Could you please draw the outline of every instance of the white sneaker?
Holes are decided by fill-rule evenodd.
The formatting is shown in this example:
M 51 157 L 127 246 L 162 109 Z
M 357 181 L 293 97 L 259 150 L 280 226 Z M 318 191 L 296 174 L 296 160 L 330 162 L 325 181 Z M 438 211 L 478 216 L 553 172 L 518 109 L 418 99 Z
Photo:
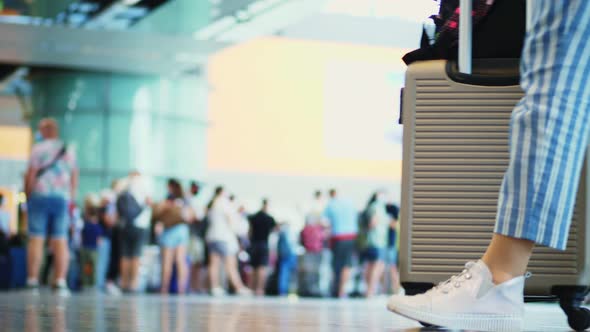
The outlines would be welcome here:
M 121 296 L 122 294 L 121 290 L 114 284 L 114 283 L 110 282 L 106 284 L 105 289 L 105 290 L 108 295 L 115 296 Z
M 438 285 L 424 294 L 413 296 L 394 295 L 389 299 L 388 309 L 403 316 L 425 323 L 452 329 L 457 329 L 487 331 L 516 331 L 521 330 L 523 325 L 524 305 L 523 295 L 525 277 L 523 276 L 512 279 L 499 285 L 495 285 L 492 280 L 492 274 L 482 260 L 475 262 L 468 262 L 463 272 Z
M 245 288 L 245 287 L 236 291 L 236 295 L 242 297 L 252 297 L 253 295 L 253 291 L 248 288 Z
M 58 281 L 53 287 L 53 291 L 55 295 L 65 298 L 70 297 L 71 294 L 69 289 L 65 281 Z
M 211 289 L 211 296 L 216 297 L 218 297 L 226 295 L 226 291 L 222 288 L 220 287 L 216 287 Z

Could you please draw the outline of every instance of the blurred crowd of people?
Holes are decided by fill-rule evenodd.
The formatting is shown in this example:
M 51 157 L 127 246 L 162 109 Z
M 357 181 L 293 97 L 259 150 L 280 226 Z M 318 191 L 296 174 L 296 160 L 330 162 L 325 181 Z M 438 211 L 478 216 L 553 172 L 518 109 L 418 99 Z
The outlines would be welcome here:
M 386 191 L 375 191 L 362 212 L 333 189 L 326 193 L 316 191 L 305 213 L 304 227 L 296 229 L 292 221 L 274 219 L 270 201 L 263 198 L 258 211 L 249 211 L 223 187 L 217 186 L 210 197 L 205 197 L 199 183 L 192 181 L 185 189 L 178 179 L 168 179 L 164 200 L 154 201 L 140 172 L 132 172 L 126 177 L 113 182 L 111 188 L 84 197 L 82 207 L 76 206 L 77 169 L 75 156 L 59 138 L 57 124 L 52 119 L 44 119 L 39 127 L 43 140 L 34 146 L 25 183 L 28 199 L 27 288 L 37 293 L 41 284 L 49 284 L 59 294 L 68 295 L 71 289 L 98 291 L 113 295 L 151 291 L 163 293 L 207 293 L 215 297 L 230 293 L 240 296 L 285 295 L 295 293 L 303 296 L 368 297 L 400 291 L 397 263 L 397 247 L 398 207 L 387 201 Z M 146 259 L 146 250 L 155 248 L 155 260 Z
M 349 202 L 339 197 L 335 190 L 330 190 L 328 200 L 319 190 L 315 194 L 302 229 L 294 229 L 290 223 L 278 221 L 271 214 L 270 201 L 263 198 L 259 211 L 249 212 L 221 187 L 216 187 L 211 198 L 204 199 L 198 182 L 190 182 L 186 194 L 181 183 L 175 179 L 168 179 L 166 198 L 160 202 L 153 202 L 145 191 L 141 175 L 134 171 L 127 178 L 115 181 L 111 189 L 86 196 L 80 213 L 71 225 L 68 235 L 73 264 L 70 269 L 79 269 L 68 283 L 73 288 L 96 290 L 110 294 L 133 293 L 148 291 L 209 294 L 219 296 L 231 293 L 242 296 L 283 295 L 294 293 L 303 296 L 319 297 L 332 295 L 343 298 L 351 295 L 371 297 L 380 293 L 398 292 L 396 234 L 398 207 L 386 203 L 384 192 L 374 193 L 365 209 L 360 212 Z M 141 257 L 150 245 L 159 247 L 159 275 L 154 278 L 160 285 L 156 288 L 141 282 Z M 328 280 L 332 281 L 332 287 L 321 286 Z M 320 268 L 325 265 L 332 266 L 327 271 Z M 354 278 L 353 267 L 360 277 Z

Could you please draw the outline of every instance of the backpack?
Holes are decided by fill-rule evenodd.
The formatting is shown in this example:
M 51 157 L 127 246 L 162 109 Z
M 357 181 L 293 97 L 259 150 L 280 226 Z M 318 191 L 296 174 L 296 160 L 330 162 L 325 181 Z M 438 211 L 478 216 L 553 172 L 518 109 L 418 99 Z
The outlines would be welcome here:
M 125 221 L 126 226 L 130 226 L 133 225 L 133 221 L 140 215 L 143 209 L 141 205 L 137 201 L 133 195 L 128 191 L 123 191 L 119 196 L 116 201 L 117 212 L 121 218 Z
M 317 253 L 321 252 L 323 248 L 324 238 L 324 231 L 322 225 L 306 225 L 301 233 L 301 240 L 302 244 L 307 252 L 313 253 Z

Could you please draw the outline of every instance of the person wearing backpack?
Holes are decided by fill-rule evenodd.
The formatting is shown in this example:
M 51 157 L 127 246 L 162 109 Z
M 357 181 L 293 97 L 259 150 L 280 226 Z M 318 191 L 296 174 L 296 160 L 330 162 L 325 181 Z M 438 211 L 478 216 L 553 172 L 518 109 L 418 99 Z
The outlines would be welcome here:
M 68 213 L 68 204 L 75 200 L 78 181 L 78 170 L 75 153 L 59 138 L 59 130 L 57 122 L 50 118 L 45 118 L 39 122 L 39 132 L 42 140 L 33 146 L 26 174 L 24 187 L 27 195 L 28 221 L 28 232 L 29 238 L 27 250 L 27 259 L 28 271 L 27 287 L 34 293 L 38 293 L 39 283 L 39 272 L 43 255 L 43 250 L 46 236 L 50 236 L 50 245 L 55 256 L 53 288 L 58 295 L 69 296 L 69 291 L 66 281 L 69 258 L 69 252 L 67 239 L 69 222 Z
M 143 248 L 147 240 L 148 234 L 148 230 L 151 220 L 151 200 L 147 194 L 144 181 L 139 172 L 134 171 L 129 174 L 125 188 L 119 195 L 116 202 L 116 207 L 122 226 L 120 234 L 121 266 L 121 287 L 124 292 L 136 292 L 138 288 L 139 266 Z

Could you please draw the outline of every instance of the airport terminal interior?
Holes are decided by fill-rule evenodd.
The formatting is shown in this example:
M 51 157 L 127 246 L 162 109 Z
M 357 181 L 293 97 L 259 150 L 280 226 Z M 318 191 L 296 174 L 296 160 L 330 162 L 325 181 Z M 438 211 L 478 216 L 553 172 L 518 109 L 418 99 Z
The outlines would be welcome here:
M 544 15 L 521 0 L 462 0 L 460 4 L 474 7 L 469 21 L 460 16 L 457 0 L 0 0 L 0 331 L 245 331 L 437 331 L 441 330 L 564 331 L 590 328 L 590 311 L 583 308 L 590 284 L 588 268 L 587 163 L 583 165 L 577 195 L 567 196 L 572 206 L 553 216 L 567 219 L 564 235 L 534 249 L 527 269 L 514 276 L 524 297 L 506 295 L 489 260 L 480 260 L 492 238 L 502 183 L 510 158 L 510 115 L 524 93 L 519 84 L 519 64 L 526 25 Z M 437 305 L 454 310 L 458 295 L 444 300 L 449 293 L 470 296 L 471 309 L 461 308 L 456 321 L 414 313 Z M 463 53 L 464 32 L 456 32 L 458 20 L 473 27 L 473 52 Z M 500 47 L 485 48 L 490 32 L 503 35 Z M 485 306 L 478 305 L 484 291 L 504 298 Z M 405 305 L 421 297 L 443 298 L 411 309 Z M 459 293 L 477 281 L 481 285 L 469 295 Z M 502 315 L 472 318 L 471 312 Z

